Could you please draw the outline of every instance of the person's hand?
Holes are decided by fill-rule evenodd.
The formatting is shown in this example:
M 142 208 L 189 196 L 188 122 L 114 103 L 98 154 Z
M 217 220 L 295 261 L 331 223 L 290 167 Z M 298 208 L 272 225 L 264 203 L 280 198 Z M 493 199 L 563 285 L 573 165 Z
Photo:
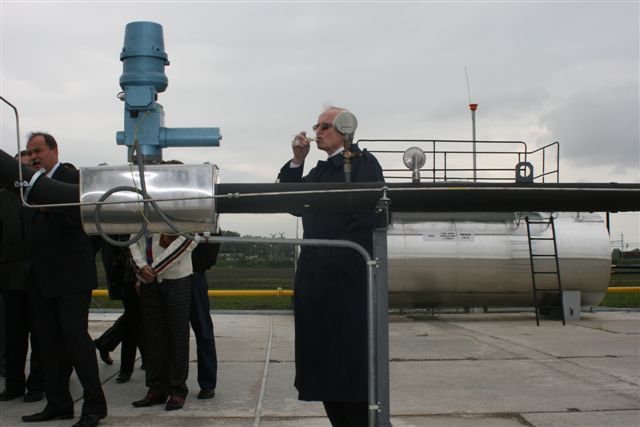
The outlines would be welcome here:
M 302 131 L 294 136 L 292 143 L 293 159 L 294 164 L 302 164 L 304 161 L 310 150 L 310 142 L 307 138 L 306 131 Z
M 146 265 L 145 265 L 139 273 L 143 276 L 142 277 L 146 283 L 150 283 L 153 282 L 156 278 L 156 274 L 150 266 Z

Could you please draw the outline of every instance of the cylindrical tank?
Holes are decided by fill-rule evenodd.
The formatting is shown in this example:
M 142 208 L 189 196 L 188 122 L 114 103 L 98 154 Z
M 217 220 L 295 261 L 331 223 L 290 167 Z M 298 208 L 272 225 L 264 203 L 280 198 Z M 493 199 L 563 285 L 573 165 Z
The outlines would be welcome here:
M 152 199 L 183 199 L 158 202 L 159 206 L 179 229 L 188 232 L 212 231 L 216 229 L 216 218 L 214 192 L 215 185 L 218 181 L 218 167 L 210 164 L 194 165 L 167 164 L 145 166 L 145 182 L 147 192 Z M 140 228 L 143 220 L 148 223 L 151 232 L 173 233 L 171 229 L 155 210 L 151 209 L 149 217 L 143 218 L 143 203 L 130 203 L 143 198 L 135 191 L 119 191 L 109 196 L 105 202 L 120 202 L 112 204 L 104 204 L 101 209 L 102 227 L 107 234 L 136 233 Z M 104 166 L 102 167 L 80 168 L 80 202 L 95 203 L 108 191 L 116 187 L 124 186 L 140 189 L 140 181 L 137 166 Z M 97 234 L 95 215 L 95 205 L 82 205 L 81 210 L 83 226 L 87 234 Z
M 532 278 L 525 216 L 535 219 L 548 218 L 549 213 L 511 213 L 432 214 L 422 213 L 402 214 L 396 213 L 388 233 L 389 279 L 389 299 L 391 307 L 440 307 L 533 306 Z M 608 234 L 602 218 L 596 214 L 574 213 L 554 214 L 562 290 L 581 290 L 582 305 L 597 305 L 605 295 L 609 282 L 611 261 Z M 553 254 L 552 241 L 532 241 L 535 254 Z M 556 275 L 536 276 L 538 288 L 557 288 Z M 551 231 L 548 225 L 531 224 L 532 236 L 551 237 Z M 556 261 L 551 257 L 536 262 L 536 271 L 554 271 Z

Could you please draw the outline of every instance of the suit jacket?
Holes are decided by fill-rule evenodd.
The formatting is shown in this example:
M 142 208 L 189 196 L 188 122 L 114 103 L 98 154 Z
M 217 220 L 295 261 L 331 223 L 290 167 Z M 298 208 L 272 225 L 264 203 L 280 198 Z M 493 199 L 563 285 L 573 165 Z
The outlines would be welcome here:
M 90 238 L 83 230 L 80 218 L 80 211 L 78 207 L 65 207 L 67 208 L 27 209 L 25 223 L 29 253 L 32 261 L 29 271 L 29 286 L 35 287 L 43 297 L 50 298 L 80 293 L 89 292 L 97 287 L 97 278 L 94 247 Z M 75 184 L 79 183 L 79 174 L 77 170 L 60 165 L 51 178 L 62 182 Z
M 295 385 L 301 400 L 337 401 L 367 401 L 367 371 L 366 266 L 361 256 L 351 249 L 343 248 L 302 246 L 294 286 L 295 341 L 296 371 Z M 350 240 L 359 244 L 372 253 L 372 232 L 379 220 L 374 212 L 354 214 L 302 214 L 304 238 L 335 239 Z M 302 177 L 303 167 L 291 168 L 288 161 L 279 172 L 280 182 L 344 182 L 343 156 L 337 155 L 317 164 L 306 177 Z M 381 168 L 375 157 L 366 151 L 362 152 L 355 146 L 351 149 L 360 154 L 352 160 L 351 182 L 384 181 Z
M 18 196 L 3 189 L 0 189 L 0 290 L 22 291 L 26 291 L 26 284 L 25 279 L 29 264 L 26 252 L 24 229 L 22 222 L 22 209 Z

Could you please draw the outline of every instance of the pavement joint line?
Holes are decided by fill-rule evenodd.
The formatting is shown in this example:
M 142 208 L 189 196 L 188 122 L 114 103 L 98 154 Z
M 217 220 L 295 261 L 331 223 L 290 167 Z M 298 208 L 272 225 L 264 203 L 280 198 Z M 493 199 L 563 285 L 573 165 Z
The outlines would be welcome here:
M 520 412 L 489 412 L 485 413 L 479 412 L 453 412 L 449 413 L 426 413 L 422 414 L 408 413 L 403 413 L 393 414 L 392 420 L 402 418 L 406 419 L 417 418 L 462 418 L 466 419 L 471 418 L 487 419 L 492 418 L 497 418 L 517 421 L 520 424 L 527 427 L 534 427 L 536 426 L 525 419 Z
M 494 347 L 514 356 L 513 359 L 517 360 L 522 359 L 529 360 L 534 358 L 529 355 L 523 354 L 522 348 L 526 348 L 528 350 L 532 350 L 549 358 L 553 359 L 557 358 L 553 354 L 549 354 L 532 347 L 525 346 L 513 341 L 484 332 L 462 326 L 460 324 L 452 323 L 448 323 L 448 326 L 461 329 L 467 332 L 467 336 L 484 344 Z M 503 345 L 498 344 L 505 341 L 515 348 L 509 348 Z
M 521 348 L 535 351 L 547 357 L 539 358 L 528 357 L 527 359 L 539 364 L 544 364 L 550 369 L 584 383 L 593 384 L 596 382 L 587 380 L 593 375 L 578 375 L 570 373 L 563 369 L 559 368 L 558 364 L 567 364 L 574 368 L 581 370 L 585 370 L 590 374 L 595 372 L 631 386 L 637 387 L 638 384 L 620 377 L 603 371 L 596 368 L 587 368 L 575 361 L 570 357 L 559 357 L 555 355 L 526 344 L 521 343 L 507 337 L 500 337 L 474 329 L 465 327 L 458 324 L 452 324 L 450 325 L 463 329 L 475 335 L 472 336 L 482 342 L 476 334 L 498 341 L 504 341 L 515 347 L 516 349 Z M 517 354 L 512 351 L 493 343 L 485 342 L 512 354 Z M 634 398 L 616 390 L 611 390 L 613 393 L 625 398 Z
M 561 410 L 539 411 L 521 411 L 520 414 L 529 414 L 527 415 L 536 414 L 552 414 L 575 413 L 582 413 L 586 414 L 593 413 L 604 413 L 611 412 L 640 411 L 640 406 L 633 408 L 606 408 L 600 409 L 574 410 L 574 408 L 567 408 L 567 410 Z
M 514 361 L 531 360 L 531 358 L 523 357 L 511 357 L 491 358 L 485 359 L 474 357 L 466 357 L 462 358 L 393 358 L 389 359 L 389 362 L 394 362 L 398 363 L 407 362 L 452 362 L 467 361 L 472 362 L 488 360 L 491 361 Z
M 105 378 L 104 380 L 101 380 L 101 384 L 104 385 L 115 377 L 119 375 L 119 370 Z M 74 403 L 77 403 L 83 400 L 84 398 L 85 397 L 81 394 L 80 393 L 76 399 L 74 399 Z M 139 357 L 134 360 L 136 361 L 140 359 Z
M 575 326 L 587 329 L 593 330 L 610 333 L 624 335 L 640 335 L 640 332 L 621 332 L 605 329 L 599 326 L 593 326 L 575 323 L 573 321 L 571 324 Z
M 269 335 L 268 339 L 266 356 L 265 361 L 265 365 L 262 378 L 260 391 L 256 407 L 253 427 L 260 427 L 260 420 L 266 387 L 266 384 L 268 376 L 269 366 L 271 355 L 273 332 L 273 321 L 270 315 L 269 320 Z
M 640 386 L 640 384 L 619 377 L 613 374 L 606 373 L 599 369 L 594 367 L 585 367 L 581 365 L 576 361 L 564 359 L 559 360 L 566 360 L 572 364 L 581 368 L 590 370 L 595 371 L 602 375 L 606 375 L 613 378 L 618 381 L 634 387 Z M 585 356 L 580 358 L 570 358 L 576 360 L 585 359 Z M 606 356 L 602 359 L 611 358 L 608 356 Z M 632 357 L 631 355 L 626 357 Z M 596 358 L 598 357 L 593 357 Z

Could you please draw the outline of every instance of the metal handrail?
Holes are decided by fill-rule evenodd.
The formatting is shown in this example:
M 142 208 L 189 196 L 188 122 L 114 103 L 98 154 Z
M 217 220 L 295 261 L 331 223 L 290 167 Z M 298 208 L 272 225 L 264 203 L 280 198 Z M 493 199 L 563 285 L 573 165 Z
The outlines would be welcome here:
M 360 139 L 356 143 L 366 145 L 371 143 L 380 144 L 388 143 L 419 146 L 431 160 L 431 167 L 421 168 L 419 172 L 424 173 L 423 180 L 438 181 L 515 181 L 515 167 L 518 162 L 531 162 L 531 158 L 541 154 L 542 159 L 540 168 L 541 172 L 533 176 L 534 181 L 546 182 L 548 177 L 555 175 L 555 181 L 559 183 L 559 142 L 557 141 L 531 151 L 529 151 L 526 143 L 522 141 L 499 140 L 485 140 L 479 141 L 444 139 Z M 448 167 L 453 157 L 458 158 L 472 155 L 486 159 L 490 156 L 493 160 L 507 156 L 513 156 L 515 161 L 507 167 L 482 167 L 468 168 L 462 167 L 452 168 Z M 405 180 L 410 178 L 411 171 L 400 168 L 382 168 L 386 179 Z M 391 154 L 402 154 L 404 150 L 385 149 L 370 149 L 369 151 L 375 154 L 380 154 L 377 159 L 384 164 L 382 157 Z M 458 148 L 446 149 L 447 144 L 456 145 L 465 144 L 469 145 L 469 150 L 462 150 Z M 515 149 L 497 150 L 493 146 L 498 145 L 514 145 Z M 406 172 L 407 176 L 390 175 L 386 172 Z M 549 168 L 546 163 L 550 158 L 555 160 L 555 165 Z M 452 177 L 450 172 L 467 172 L 469 176 L 458 173 Z M 473 144 L 480 148 L 473 152 L 471 148 Z M 508 174 L 497 175 L 498 172 L 507 172 Z M 487 150 L 482 150 L 483 145 Z M 555 153 L 549 153 L 555 149 Z M 484 173 L 479 176 L 478 172 Z
M 560 154 L 559 146 L 559 142 L 555 141 L 537 149 L 527 154 L 531 155 L 541 151 L 542 153 L 542 173 L 534 176 L 534 180 L 538 178 L 542 177 L 542 183 L 546 182 L 544 178 L 548 175 L 556 174 L 556 182 L 559 182 L 559 152 Z M 551 171 L 546 172 L 546 155 L 547 149 L 555 146 L 556 152 L 556 169 Z

